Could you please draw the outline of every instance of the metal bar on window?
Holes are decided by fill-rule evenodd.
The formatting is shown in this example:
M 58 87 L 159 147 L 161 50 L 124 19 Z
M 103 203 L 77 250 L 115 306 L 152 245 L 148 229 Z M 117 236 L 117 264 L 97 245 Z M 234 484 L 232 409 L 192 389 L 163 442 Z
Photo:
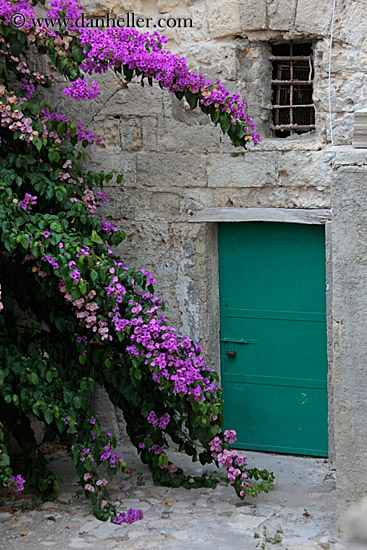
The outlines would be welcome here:
M 272 55 L 269 57 L 273 67 L 272 81 L 271 79 L 273 94 L 273 119 L 270 128 L 275 131 L 280 131 L 281 137 L 309 131 L 315 128 L 314 104 L 312 103 L 313 83 L 310 79 L 313 75 L 312 53 L 312 48 L 310 44 L 295 44 L 290 42 L 286 43 L 287 49 L 274 47 L 273 52 L 281 52 L 283 55 Z M 294 55 L 294 52 L 303 52 L 311 52 L 309 55 Z M 289 56 L 283 53 L 288 50 Z M 305 80 L 308 76 L 310 80 Z M 314 124 L 304 124 L 309 122 Z
M 280 80 L 276 79 L 278 80 L 272 80 L 271 83 L 274 84 L 294 84 L 307 85 L 311 86 L 312 84 L 312 80 L 311 82 L 307 80 Z
M 271 56 L 268 58 L 272 61 L 291 61 L 289 60 L 298 61 L 309 61 L 309 60 L 311 56 Z
M 301 129 L 299 130 L 306 129 L 314 129 L 316 125 L 312 124 L 308 125 L 290 124 L 285 124 L 283 125 L 272 125 L 269 127 L 273 130 L 278 130 L 287 129 L 291 130 L 296 129 L 294 130 Z
M 293 108 L 313 108 L 314 106 L 314 104 L 295 104 L 294 103 Z M 290 108 L 290 105 L 273 105 L 273 108 L 276 109 L 281 109 Z

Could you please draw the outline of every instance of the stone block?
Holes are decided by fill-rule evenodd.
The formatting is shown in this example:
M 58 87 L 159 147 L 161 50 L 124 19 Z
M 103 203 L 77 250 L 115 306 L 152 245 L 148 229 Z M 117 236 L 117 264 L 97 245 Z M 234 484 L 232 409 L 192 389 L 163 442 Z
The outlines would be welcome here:
M 166 13 L 172 11 L 173 8 L 176 8 L 182 6 L 183 1 L 177 0 L 157 0 L 157 7 L 160 13 Z
M 244 0 L 239 3 L 240 17 L 240 23 L 242 31 L 253 30 L 263 30 L 267 28 L 266 21 L 266 0 Z
M 199 124 L 193 125 L 189 125 L 184 122 L 178 122 L 173 119 L 161 117 L 158 122 L 157 147 L 159 152 L 180 152 L 193 151 L 198 153 L 211 152 L 209 153 L 219 152 L 220 141 L 219 143 L 220 131 L 212 124 L 207 124 L 203 125 Z
M 143 144 L 142 136 L 141 119 L 137 118 L 122 118 L 119 123 L 120 143 L 123 150 L 132 151 L 136 151 L 141 149 Z
M 297 3 L 297 7 L 295 25 L 297 31 L 307 33 L 311 33 L 324 35 L 328 35 L 330 31 L 330 27 L 332 11 L 332 2 L 318 2 L 314 0 L 303 0 Z
M 208 159 L 208 187 L 259 187 L 276 184 L 275 156 L 274 153 L 248 152 L 231 155 L 211 155 Z
M 341 78 L 332 77 L 331 86 L 331 104 L 333 113 L 344 113 L 342 112 L 353 113 L 357 109 L 364 109 L 367 95 L 367 83 L 365 74 L 358 71 L 352 74 L 348 73 L 347 79 L 344 74 Z M 329 94 L 328 77 L 325 71 L 325 76 L 321 79 L 315 82 L 313 99 L 318 108 L 328 111 Z
M 331 183 L 332 168 L 328 162 L 323 162 L 323 155 L 322 151 L 312 152 L 314 151 L 306 151 L 302 154 L 298 151 L 288 151 L 286 152 L 279 152 L 277 156 L 277 180 L 279 185 L 289 187 L 309 187 L 313 186 L 323 188 L 329 188 Z
M 142 138 L 144 151 L 157 151 L 157 144 L 158 122 L 158 117 L 142 117 L 140 121 L 141 125 Z
M 155 84 L 152 88 L 146 83 L 143 88 L 139 82 L 130 82 L 127 87 L 119 90 L 105 103 L 99 113 L 100 116 L 119 116 L 123 117 L 138 116 L 145 116 L 160 115 L 162 108 L 162 94 L 168 91 L 164 92 Z
M 137 182 L 141 185 L 152 186 L 164 189 L 174 186 L 182 188 L 191 187 L 205 187 L 207 184 L 207 176 L 205 162 L 205 156 L 196 154 L 178 154 L 174 153 L 158 154 L 141 152 L 137 154 Z
M 354 112 L 350 113 L 333 114 L 333 138 L 335 146 L 340 145 L 350 145 L 352 142 L 353 136 Z M 331 141 L 331 138 L 329 121 L 327 119 L 326 124 L 327 135 L 328 141 Z
M 251 207 L 255 207 L 292 208 L 330 208 L 330 202 L 329 191 L 324 189 L 320 191 L 315 188 L 306 188 L 265 187 L 261 188 L 244 188 L 240 189 L 236 188 L 231 189 L 227 188 L 218 188 L 214 190 L 213 200 L 210 206 Z
M 285 30 L 289 31 L 294 27 L 295 21 L 295 17 L 297 1 L 295 0 L 268 0 L 267 4 L 267 8 L 269 25 L 269 29 L 276 30 Z
M 220 38 L 232 35 L 240 34 L 241 30 L 240 19 L 239 4 L 237 0 L 208 0 L 207 3 L 210 34 L 212 38 Z
M 120 150 L 119 122 L 118 118 L 110 117 L 99 117 L 94 120 L 93 129 L 95 133 L 100 135 L 102 140 L 100 144 L 96 145 L 97 150 L 102 151 L 110 149 L 115 149 Z
M 151 207 L 151 213 L 156 217 L 162 217 L 169 220 L 172 219 L 177 219 L 179 218 L 183 203 L 182 198 L 179 194 L 175 193 L 155 192 L 152 196 L 150 205 Z
M 126 187 L 136 186 L 136 153 L 132 152 L 125 152 L 120 149 L 118 152 L 111 150 L 93 148 L 92 151 L 89 167 L 97 172 L 103 170 L 107 172 L 114 170 L 118 173 L 123 173 L 123 181 L 120 185 Z M 114 186 L 117 185 L 115 180 L 111 180 L 110 186 Z
M 185 56 L 188 67 L 195 72 L 202 73 L 209 79 L 214 80 L 218 78 L 222 80 L 235 80 L 238 68 L 238 61 L 236 51 L 236 43 L 229 40 L 224 43 L 214 42 L 190 45 L 185 51 Z
M 104 207 L 99 210 L 106 215 L 110 215 L 115 220 L 121 220 L 122 225 L 124 226 L 132 220 L 148 220 L 150 217 L 150 204 L 152 193 L 151 189 L 146 187 L 137 188 L 125 187 L 124 182 L 120 186 L 110 187 L 106 188 L 106 191 L 112 196 L 113 200 Z
M 121 15 L 125 12 L 132 12 L 139 13 L 142 8 L 142 0 L 84 0 L 83 5 L 84 11 L 89 15 L 103 15 L 107 13 Z
M 176 26 L 172 28 L 166 27 L 161 31 L 169 40 L 168 47 L 172 52 L 181 55 L 185 55 L 186 44 L 199 42 L 203 43 L 208 42 L 210 34 L 208 20 L 208 9 L 205 3 L 200 2 L 196 5 L 185 7 L 171 12 L 171 15 L 178 19 Z
M 335 147 L 330 149 L 330 151 L 326 151 L 324 155 L 327 159 L 329 156 L 331 161 L 332 160 L 334 168 L 338 168 L 342 166 L 346 167 L 349 166 L 365 166 L 366 162 L 366 154 L 367 150 L 354 149 L 353 147 L 349 146 L 345 146 L 341 147 Z
M 365 5 L 358 2 L 352 2 L 352 5 L 336 2 L 334 24 L 334 31 L 333 36 L 335 41 L 340 41 L 343 43 L 349 44 L 360 50 L 365 50 L 365 39 L 367 31 L 367 24 L 365 16 Z

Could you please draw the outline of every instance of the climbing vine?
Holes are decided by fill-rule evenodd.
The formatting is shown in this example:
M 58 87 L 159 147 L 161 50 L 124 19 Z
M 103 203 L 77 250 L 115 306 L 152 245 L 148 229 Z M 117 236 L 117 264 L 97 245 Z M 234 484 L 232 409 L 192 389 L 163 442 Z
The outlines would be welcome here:
M 63 93 L 75 99 L 91 100 L 100 92 L 95 82 L 89 85 L 84 73 L 103 72 L 109 68 L 124 75 L 127 80 L 138 77 L 152 85 L 154 80 L 180 98 L 185 97 L 192 109 L 198 105 L 238 146 L 260 141 L 251 119 L 245 112 L 245 100 L 227 91 L 219 81 L 213 83 L 187 69 L 185 60 L 163 49 L 165 39 L 156 33 L 143 35 L 133 29 L 75 30 L 72 23 L 80 14 L 80 6 L 73 0 L 53 0 L 49 5 L 49 16 L 69 17 L 69 23 L 56 32 L 45 25 L 35 26 L 34 1 L 6 2 L 0 0 L 0 129 L 1 145 L 0 168 L 1 280 L 0 309 L 0 480 L 3 485 L 20 492 L 26 482 L 43 498 L 49 498 L 58 490 L 58 480 L 46 467 L 45 461 L 38 449 L 30 423 L 32 417 L 44 421 L 67 447 L 85 493 L 97 518 L 118 523 L 135 521 L 142 518 L 141 510 L 118 511 L 108 499 L 107 478 L 101 477 L 99 465 L 104 465 L 108 479 L 126 467 L 124 459 L 116 450 L 116 441 L 110 432 L 104 433 L 90 411 L 88 396 L 96 383 L 105 388 L 114 404 L 121 408 L 127 423 L 127 431 L 143 462 L 148 464 L 155 482 L 172 487 L 215 487 L 219 479 L 231 484 L 240 498 L 271 489 L 273 478 L 269 472 L 246 468 L 246 459 L 230 448 L 237 438 L 233 430 L 223 430 L 223 407 L 217 373 L 206 364 L 199 344 L 179 334 L 164 317 L 164 304 L 154 291 L 155 278 L 148 271 L 127 266 L 112 251 L 126 236 L 112 221 L 98 217 L 98 208 L 110 199 L 102 189 L 111 180 L 122 183 L 122 174 L 89 171 L 83 168 L 87 148 L 101 138 L 57 112 L 43 101 L 32 100 L 36 88 L 50 86 L 53 79 L 32 69 L 28 60 L 33 49 L 46 56 L 70 83 Z M 167 453 L 170 441 L 202 464 L 215 462 L 222 471 L 191 478 L 169 461 Z M 9 454 L 5 426 L 19 443 L 24 459 L 18 472 Z M 14 14 L 23 16 L 22 27 L 14 28 Z

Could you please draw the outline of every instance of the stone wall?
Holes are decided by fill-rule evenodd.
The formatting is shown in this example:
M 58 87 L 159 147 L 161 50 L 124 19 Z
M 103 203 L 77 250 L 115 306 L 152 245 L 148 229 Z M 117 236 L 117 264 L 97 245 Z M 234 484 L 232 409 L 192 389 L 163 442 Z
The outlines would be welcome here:
M 109 212 L 118 225 L 126 231 L 127 239 L 117 250 L 129 265 L 150 269 L 157 278 L 157 292 L 165 297 L 168 319 L 185 333 L 204 343 L 209 361 L 218 369 L 218 278 L 216 225 L 208 223 L 189 223 L 190 212 L 209 207 L 329 208 L 333 168 L 334 152 L 326 149 L 330 142 L 329 97 L 331 101 L 334 146 L 351 144 L 354 111 L 365 106 L 367 94 L 367 55 L 365 5 L 357 0 L 338 0 L 336 4 L 329 89 L 329 59 L 332 1 L 304 0 L 90 0 L 83 3 L 90 15 L 122 15 L 126 11 L 156 18 L 160 16 L 192 18 L 193 28 L 165 29 L 170 49 L 186 57 L 189 67 L 213 79 L 220 78 L 230 89 L 242 93 L 248 99 L 248 109 L 264 139 L 256 149 L 245 151 L 234 148 L 226 137 L 198 110 L 191 112 L 186 104 L 156 86 L 142 88 L 137 81 L 127 85 L 117 76 L 109 74 L 97 77 L 103 93 L 97 100 L 81 107 L 77 102 L 62 97 L 60 81 L 49 97 L 55 106 L 99 132 L 104 142 L 92 151 L 91 164 L 94 168 L 123 170 L 123 184 L 109 188 L 113 199 Z M 272 42 L 290 39 L 312 41 L 314 53 L 314 100 L 316 111 L 316 130 L 312 133 L 284 139 L 271 137 L 271 87 L 270 46 Z M 332 401 L 331 290 L 331 274 L 328 268 L 330 420 L 333 414 Z
M 366 227 L 367 195 L 366 191 L 367 171 L 366 150 L 356 151 L 344 149 L 335 152 L 334 164 L 335 172 L 332 189 L 333 222 L 332 226 L 333 274 L 333 293 L 334 373 L 334 405 L 337 491 L 339 517 L 342 521 L 347 506 L 367 495 L 367 419 L 366 410 L 367 388 L 367 349 L 365 344 L 367 328 L 367 252 Z

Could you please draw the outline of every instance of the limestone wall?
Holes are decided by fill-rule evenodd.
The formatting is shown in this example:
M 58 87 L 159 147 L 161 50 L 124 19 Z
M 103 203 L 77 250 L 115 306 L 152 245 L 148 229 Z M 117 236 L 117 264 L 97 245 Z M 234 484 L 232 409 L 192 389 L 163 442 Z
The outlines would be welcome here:
M 329 88 L 329 52 L 333 1 L 312 0 L 143 0 L 90 0 L 83 3 L 90 15 L 123 15 L 125 11 L 155 18 L 159 16 L 192 18 L 193 28 L 165 29 L 170 49 L 186 57 L 189 67 L 213 79 L 221 78 L 231 90 L 240 92 L 248 99 L 248 109 L 264 139 L 256 149 L 245 151 L 234 148 L 200 111 L 190 112 L 187 105 L 156 86 L 143 88 L 136 81 L 126 85 L 116 76 L 109 74 L 96 78 L 100 83 L 103 95 L 86 106 L 61 96 L 61 82 L 51 93 L 50 98 L 54 105 L 101 134 L 104 142 L 93 150 L 91 164 L 96 168 L 123 170 L 123 184 L 109 188 L 114 200 L 109 204 L 114 221 L 127 232 L 127 239 L 117 250 L 128 264 L 152 270 L 157 279 L 157 292 L 165 297 L 169 321 L 204 344 L 210 362 L 218 369 L 218 278 L 216 225 L 208 223 L 189 223 L 190 212 L 209 207 L 227 207 L 329 208 L 334 153 L 326 148 L 330 143 L 329 96 L 331 101 L 334 145 L 348 145 L 352 139 L 354 110 L 365 107 L 367 92 L 367 22 L 364 3 L 357 0 L 338 0 L 336 4 L 331 62 L 331 79 Z M 285 139 L 272 137 L 269 127 L 271 119 L 271 89 L 270 44 L 276 40 L 312 40 L 314 51 L 314 100 L 316 111 L 316 132 Z M 333 381 L 332 361 L 328 380 Z M 331 288 L 331 274 L 328 268 L 329 292 Z M 329 338 L 329 355 L 332 360 L 332 346 Z M 328 410 L 332 421 L 333 409 Z M 329 313 L 330 337 L 332 332 Z
M 333 264 L 333 307 L 334 357 L 334 407 L 337 489 L 339 517 L 342 521 L 346 509 L 350 503 L 356 502 L 367 494 L 367 418 L 366 414 L 367 382 L 366 370 L 367 354 L 365 339 L 367 328 L 367 310 L 366 306 L 367 286 L 367 259 L 366 226 L 367 195 L 366 190 L 367 173 L 366 160 L 367 150 L 352 151 L 335 152 L 335 175 L 332 188 L 332 205 L 334 214 L 332 234 Z

